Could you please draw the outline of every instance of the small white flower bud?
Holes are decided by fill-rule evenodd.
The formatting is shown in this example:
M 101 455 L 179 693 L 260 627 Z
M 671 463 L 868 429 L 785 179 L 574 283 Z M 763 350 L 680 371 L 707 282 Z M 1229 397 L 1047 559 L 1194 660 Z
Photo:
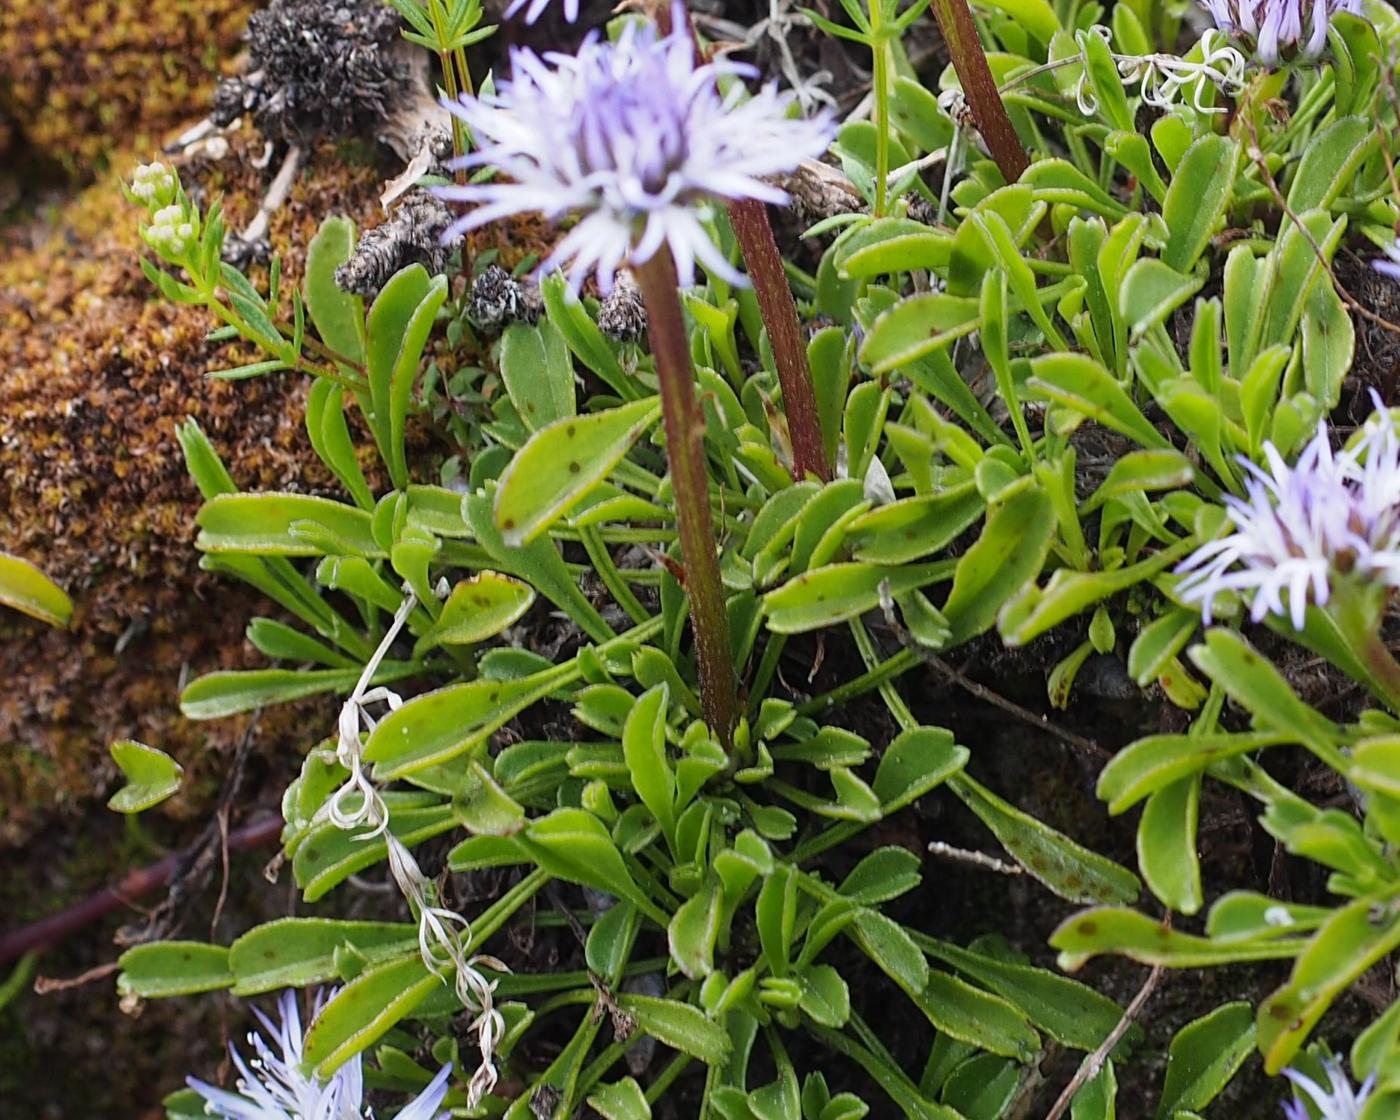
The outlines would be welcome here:
M 178 183 L 174 174 L 166 165 L 159 162 L 140 165 L 134 171 L 131 186 L 131 193 L 153 210 L 168 205 L 176 196 Z

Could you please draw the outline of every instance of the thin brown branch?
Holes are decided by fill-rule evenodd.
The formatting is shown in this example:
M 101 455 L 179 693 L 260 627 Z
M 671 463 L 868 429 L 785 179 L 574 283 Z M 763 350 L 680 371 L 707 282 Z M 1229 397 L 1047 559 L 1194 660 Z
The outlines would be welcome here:
M 1400 326 L 1362 305 L 1339 280 L 1321 247 L 1308 229 L 1287 203 L 1264 159 L 1258 144 L 1258 134 L 1251 120 L 1248 124 L 1251 137 L 1248 155 L 1264 177 L 1265 184 L 1282 212 L 1298 229 L 1313 250 L 1321 266 L 1328 276 L 1335 291 L 1349 309 L 1366 320 L 1391 333 L 1400 335 Z
M 1110 758 L 1112 753 L 1095 741 L 1052 722 L 1048 716 L 1036 713 L 1019 705 L 984 685 L 969 678 L 942 659 L 935 656 L 928 656 L 924 659 L 940 673 L 972 695 L 1005 711 L 1030 725 L 1047 732 L 1085 754 L 1101 762 Z
M 1111 1052 L 1131 1026 L 1148 1000 L 1155 991 L 1165 970 L 1162 965 L 1153 967 L 1144 983 L 1123 1014 L 1118 1023 L 1095 1051 L 1085 1057 L 1076 1073 L 1047 1114 L 1044 1120 L 1060 1120 L 1071 1106 L 1074 1097 L 1082 1087 L 1096 1076 Z

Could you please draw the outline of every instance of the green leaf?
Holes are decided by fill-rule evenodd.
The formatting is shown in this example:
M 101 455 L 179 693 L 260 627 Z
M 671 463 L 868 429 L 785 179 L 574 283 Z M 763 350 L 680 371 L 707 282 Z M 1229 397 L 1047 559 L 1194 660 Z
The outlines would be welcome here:
M 1076 1093 L 1071 1106 L 1071 1120 L 1116 1120 L 1117 1081 L 1113 1063 L 1111 1059 L 1105 1061 L 1099 1072 Z M 1120 12 L 1130 12 L 1127 7 L 1115 10 L 1115 16 Z
M 116 984 L 121 995 L 150 999 L 192 994 L 228 988 L 234 980 L 228 966 L 229 951 L 226 947 L 190 941 L 162 941 L 137 946 L 124 952 L 118 960 L 121 971 Z
M 889 372 L 925 356 L 976 330 L 980 320 L 980 301 L 975 298 L 938 293 L 912 296 L 881 315 L 871 327 L 861 347 L 860 358 L 877 375 Z
M 500 356 L 501 376 L 511 400 L 527 428 L 535 432 L 576 414 L 573 367 L 564 336 L 548 319 L 536 326 L 516 323 L 507 327 L 502 340 Z
M 1188 301 L 1204 285 L 1204 277 L 1193 273 L 1183 274 L 1155 258 L 1144 258 L 1135 262 L 1128 271 L 1119 291 L 1120 313 L 1129 326 L 1132 338 L 1137 339 L 1153 328 L 1165 323 L 1169 316 Z
M 1390 885 L 1381 896 L 1359 898 L 1338 910 L 1322 925 L 1296 961 L 1288 983 L 1270 996 L 1259 1008 L 1257 1019 L 1259 1049 L 1264 1054 L 1266 1071 L 1274 1075 L 1293 1060 L 1313 1027 L 1337 997 L 1369 969 L 1400 946 L 1400 915 L 1393 904 L 1398 889 Z
M 369 512 L 329 499 L 303 494 L 267 492 L 218 495 L 204 503 L 195 520 L 201 531 L 195 547 L 208 552 L 252 553 L 267 556 L 317 556 L 333 552 L 370 558 L 383 558 L 386 554 L 373 537 Z M 303 526 L 320 531 L 313 536 Z M 328 541 L 335 544 L 333 551 L 325 546 Z
M 233 942 L 229 950 L 228 965 L 234 976 L 233 994 L 243 997 L 290 987 L 300 988 L 336 981 L 339 977 L 336 953 L 349 945 L 357 955 L 373 963 L 391 957 L 417 954 L 417 925 L 403 923 L 344 921 L 321 918 L 282 918 L 259 925 Z
M 997 797 L 965 774 L 954 779 L 953 790 L 997 837 L 1003 846 L 1027 871 L 1061 897 L 1078 902 L 1128 902 L 1136 899 L 1140 890 L 1139 880 L 1130 871 L 1081 845 Z
M 199 678 L 186 687 L 180 698 L 180 709 L 185 718 L 201 720 L 221 718 L 258 708 L 284 703 L 326 692 L 350 693 L 362 673 L 359 668 L 310 670 L 275 669 L 213 672 Z M 383 661 L 375 674 L 372 684 L 386 684 L 412 675 L 422 670 L 416 662 Z
M 110 749 L 112 757 L 127 778 L 127 785 L 113 794 L 107 803 L 109 809 L 124 813 L 136 813 L 152 807 L 177 792 L 181 784 L 182 768 L 165 752 L 135 741 L 123 739 L 112 743 Z
M 1123 1011 L 1115 1002 L 1087 986 L 1047 970 L 1013 962 L 920 935 L 916 940 L 923 951 L 1015 1005 L 1031 1023 L 1064 1045 L 1088 1052 L 1097 1048 L 1118 1024 Z
M 703 888 L 679 907 L 668 925 L 668 944 L 671 958 L 687 977 L 694 980 L 702 979 L 713 972 L 713 954 L 719 931 L 721 902 L 722 898 L 718 880 L 711 876 Z
M 817 1023 L 832 1028 L 844 1027 L 850 1016 L 850 995 L 846 982 L 831 965 L 814 965 L 803 970 L 798 979 L 802 986 L 802 992 L 799 1003 L 801 1010 Z
M 1189 915 L 1197 912 L 1203 903 L 1199 862 L 1196 847 L 1201 777 L 1196 773 L 1157 790 L 1148 799 L 1138 828 L 1137 846 L 1140 869 L 1150 889 L 1170 909 Z
M 728 1055 L 731 1048 L 730 1038 L 724 1027 L 710 1020 L 696 1007 L 674 1000 L 637 994 L 623 993 L 618 996 L 618 1003 L 634 1020 L 638 1029 L 671 1048 L 712 1066 L 720 1065 Z
M 417 953 L 373 965 L 354 978 L 323 1007 L 307 1032 L 303 1053 L 304 1062 L 320 1080 L 326 1080 L 342 1063 L 368 1048 L 422 1003 L 443 981 L 428 970 Z
M 921 880 L 921 859 L 902 847 L 887 846 L 878 849 L 863 858 L 847 876 L 838 889 L 842 895 L 864 905 L 872 905 L 893 899 L 915 888 Z
M 949 561 L 930 564 L 884 567 L 861 563 L 835 563 L 805 572 L 765 595 L 762 600 L 770 631 L 777 633 L 800 633 L 857 617 L 879 605 L 882 593 L 894 596 L 947 577 L 953 573 L 954 564 Z
M 626 719 L 622 737 L 623 751 L 632 784 L 642 802 L 652 814 L 673 848 L 675 843 L 676 787 L 675 775 L 667 758 L 666 720 L 668 701 L 667 685 L 661 684 L 651 689 L 636 701 Z
M 852 555 L 855 560 L 884 565 L 904 564 L 942 550 L 981 516 L 987 505 L 971 481 L 936 493 L 903 499 L 878 507 L 860 515 L 847 525 L 846 539 L 852 547 Z
M 1292 741 L 1287 731 L 1146 736 L 1119 751 L 1101 771 L 1097 786 L 1098 796 L 1109 803 L 1109 812 L 1116 815 L 1125 811 L 1144 798 L 1182 779 L 1203 771 L 1214 762 Z
M 1334 120 L 1312 135 L 1304 147 L 1288 193 L 1288 204 L 1293 213 L 1301 214 L 1310 210 L 1329 207 L 1353 181 L 1358 169 L 1375 149 L 1380 140 L 1380 132 L 1373 122 L 1357 115 Z
M 437 313 L 448 293 L 446 276 L 429 277 L 423 266 L 415 264 L 399 271 L 385 284 L 369 310 L 366 328 L 366 362 L 372 407 L 371 428 L 394 485 L 401 490 L 408 485 L 408 475 L 403 437 L 408 405 L 421 357 Z
M 890 743 L 881 757 L 872 786 L 875 795 L 879 798 L 883 815 L 889 816 L 962 771 L 970 756 L 968 749 L 956 743 L 951 732 L 938 727 L 919 727 L 904 730 Z
M 318 379 L 313 384 L 308 394 L 306 410 L 306 425 L 313 448 L 362 509 L 372 510 L 374 499 L 363 474 L 350 435 L 342 404 L 344 392 L 341 386 L 328 380 Z
M 638 391 L 624 373 L 612 348 L 576 296 L 572 294 L 562 273 L 555 271 L 541 281 L 540 288 L 549 322 L 555 327 L 575 356 L 626 400 L 635 397 Z M 574 388 L 571 382 L 569 389 L 571 400 Z
M 1128 673 L 1140 686 L 1145 687 L 1152 683 L 1179 654 L 1200 624 L 1200 611 L 1188 608 L 1174 607 L 1141 629 L 1129 650 Z
M 1164 448 L 1170 445 L 1153 424 L 1146 419 L 1122 387 L 1101 364 L 1084 355 L 1064 353 L 1044 355 L 1031 360 L 1031 375 L 1027 386 L 1033 397 L 1054 402 L 1071 409 L 1133 440 L 1143 447 Z
M 1224 215 L 1234 187 L 1236 166 L 1239 156 L 1239 142 L 1227 137 L 1208 132 L 1190 145 L 1175 170 L 1163 207 L 1163 217 L 1168 228 L 1168 239 L 1162 253 L 1162 262 L 1178 272 L 1188 271 L 1204 250 Z
M 352 875 L 387 859 L 387 846 L 383 837 L 369 838 L 341 829 L 328 819 L 316 823 L 301 837 L 292 860 L 293 873 L 306 902 L 315 902 Z M 390 831 L 406 846 L 410 847 L 449 830 L 459 823 L 451 805 L 435 800 L 423 804 L 420 798 L 435 796 L 430 794 L 385 795 L 391 811 Z
M 958 559 L 952 587 L 941 610 L 954 634 L 949 645 L 960 644 L 992 627 L 1002 604 L 1026 584 L 1037 577 L 1049 551 L 1055 523 L 1049 499 L 1042 487 L 1027 483 L 991 506 L 979 539 Z
M 643 1090 L 633 1077 L 625 1077 L 621 1081 L 599 1085 L 587 1098 L 587 1104 L 605 1120 L 650 1120 L 652 1113 Z
M 73 608 L 72 601 L 65 592 L 50 580 L 36 567 L 24 559 L 5 552 L 0 552 L 0 604 L 11 607 L 53 626 L 67 627 Z
M 508 546 L 497 528 L 492 515 L 494 484 L 488 484 L 484 492 L 469 494 L 463 500 L 462 507 L 464 515 L 478 544 L 487 552 L 495 566 L 524 580 L 563 610 L 595 641 L 606 641 L 616 635 L 580 589 L 552 540 L 543 535 L 524 547 Z
M 354 223 L 345 217 L 326 218 L 308 247 L 306 263 L 304 288 L 306 308 L 322 340 L 336 353 L 355 362 L 363 362 L 363 303 L 360 298 L 341 290 L 334 280 L 335 270 L 352 257 L 357 233 Z
M 519 620 L 534 602 L 535 594 L 529 585 L 496 572 L 485 570 L 456 584 L 442 608 L 442 612 L 431 630 L 420 639 L 413 649 L 415 658 L 420 657 L 434 646 L 478 643 L 494 637 Z
M 1050 945 L 1060 951 L 1059 966 L 1067 971 L 1075 971 L 1094 956 L 1110 953 L 1125 956 L 1144 964 L 1181 968 L 1202 968 L 1228 963 L 1289 958 L 1298 954 L 1298 939 L 1283 938 L 1266 941 L 1236 942 L 1204 938 L 1174 930 L 1135 910 L 1105 907 L 1084 911 L 1064 921 L 1050 937 Z
M 1033 1061 L 1040 1048 L 1039 1036 L 1022 1015 L 1011 1003 L 943 972 L 931 972 L 926 987 L 914 997 L 914 1001 L 938 1030 L 958 1040 L 991 1052 L 1023 1062 Z
M 484 746 L 492 734 L 525 708 L 552 692 L 562 680 L 558 669 L 511 681 L 478 680 L 452 685 L 414 698 L 380 720 L 366 742 L 364 758 L 375 764 L 374 771 L 377 780 L 391 780 Z
M 660 415 L 659 398 L 652 397 L 576 418 L 569 415 L 537 430 L 514 456 L 502 476 L 495 500 L 494 517 L 507 545 L 514 547 L 532 541 L 611 473 L 639 437 Z
M 1300 699 L 1279 671 L 1247 642 L 1233 631 L 1217 628 L 1207 631 L 1204 644 L 1193 647 L 1189 654 L 1197 666 L 1224 689 L 1231 698 L 1248 710 L 1262 727 L 1294 736 L 1338 772 L 1347 772 L 1347 762 L 1335 745 L 1339 737 L 1337 726 Z
M 562 808 L 534 821 L 517 838 L 517 842 L 523 844 L 541 867 L 555 877 L 595 888 L 629 900 L 664 927 L 669 925 L 669 916 L 661 912 L 634 880 L 605 826 L 592 814 L 582 809 Z
M 845 927 L 844 932 L 856 942 L 865 954 L 912 998 L 922 993 L 928 984 L 931 973 L 926 958 L 907 931 L 878 910 L 861 908 L 850 925 Z
M 769 969 L 773 976 L 780 978 L 787 976 L 790 961 L 789 952 L 792 944 L 797 914 L 797 876 L 789 865 L 779 865 L 766 878 L 755 905 L 755 917 L 761 945 Z
M 1242 1001 L 1224 1004 L 1182 1028 L 1170 1043 L 1165 1084 L 1156 1114 L 1158 1120 L 1166 1120 L 1181 1110 L 1201 1110 L 1224 1089 L 1253 1049 L 1256 1034 L 1251 1005 Z

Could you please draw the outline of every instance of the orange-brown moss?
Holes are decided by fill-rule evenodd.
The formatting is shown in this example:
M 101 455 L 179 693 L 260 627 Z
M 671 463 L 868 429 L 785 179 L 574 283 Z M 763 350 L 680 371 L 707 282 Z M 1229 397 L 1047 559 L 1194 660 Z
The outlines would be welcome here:
M 201 757 L 236 737 L 236 724 L 190 724 L 179 716 L 175 701 L 182 676 L 260 662 L 241 636 L 248 617 L 272 606 L 229 580 L 200 573 L 191 541 L 198 495 L 186 475 L 174 427 L 188 415 L 199 420 L 241 486 L 251 489 L 329 490 L 331 480 L 311 450 L 302 426 L 306 379 L 285 375 L 234 383 L 209 381 L 205 372 L 243 359 L 204 341 L 211 321 L 202 309 L 174 307 L 157 297 L 137 267 L 136 215 L 110 178 L 63 207 L 32 249 L 0 250 L 0 516 L 4 547 L 36 561 L 74 597 L 77 612 L 69 631 L 50 631 L 8 612 L 0 620 L 0 672 L 9 683 L 0 698 L 0 803 L 11 807 L 0 821 L 0 844 L 20 842 L 44 808 L 79 808 L 112 786 L 106 747 L 113 737 L 138 737 L 169 750 L 199 774 Z M 299 278 L 304 250 L 322 217 L 334 212 L 369 221 L 382 173 L 375 168 L 347 166 L 330 150 L 318 153 L 271 229 L 290 282 Z M 241 148 L 227 161 L 194 170 L 205 193 L 224 191 L 233 224 L 250 216 L 265 185 Z M 264 718 L 263 735 L 291 728 L 299 717 L 291 708 Z M 311 737 L 302 726 L 288 737 L 301 744 Z
M 7 0 L 0 7 L 0 154 L 8 146 L 24 155 L 25 161 L 60 167 L 70 174 L 85 177 L 100 169 L 115 150 L 149 152 L 176 126 L 206 112 L 209 91 L 222 63 L 232 58 L 249 13 L 257 6 L 250 0 Z

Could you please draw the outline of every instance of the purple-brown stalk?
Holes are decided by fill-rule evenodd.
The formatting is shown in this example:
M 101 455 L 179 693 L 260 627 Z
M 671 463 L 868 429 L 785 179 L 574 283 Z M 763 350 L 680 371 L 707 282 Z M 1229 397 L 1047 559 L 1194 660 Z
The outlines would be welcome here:
M 736 686 L 725 603 L 710 512 L 709 481 L 702 439 L 704 419 L 693 389 L 694 376 L 678 292 L 678 279 L 670 250 L 662 247 L 645 262 L 631 264 L 646 306 L 650 346 L 656 363 L 687 594 L 695 642 L 702 711 L 708 726 L 728 750 L 737 718 Z
M 954 67 L 975 123 L 991 154 L 1008 183 L 1016 183 L 1029 164 L 1029 158 L 1010 120 L 987 62 L 967 0 L 932 0 L 932 10 L 949 50 Z

